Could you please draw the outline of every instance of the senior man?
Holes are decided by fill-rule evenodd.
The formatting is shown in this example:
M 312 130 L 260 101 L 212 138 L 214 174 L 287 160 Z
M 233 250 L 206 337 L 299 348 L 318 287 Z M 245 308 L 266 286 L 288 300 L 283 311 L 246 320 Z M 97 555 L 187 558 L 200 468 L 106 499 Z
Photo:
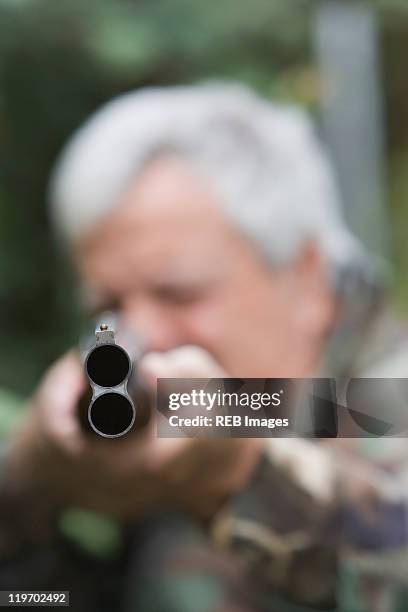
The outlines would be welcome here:
M 77 265 L 84 307 L 91 311 L 115 310 L 121 323 L 134 332 L 144 349 L 138 371 L 149 385 L 165 376 L 306 377 L 319 373 L 334 375 L 352 373 L 375 304 L 364 252 L 342 222 L 330 166 L 307 118 L 298 110 L 269 105 L 241 86 L 210 85 L 149 89 L 124 95 L 104 106 L 79 129 L 61 155 L 51 180 L 52 215 L 60 238 Z M 342 482 L 345 498 L 353 503 L 365 490 L 368 500 L 380 495 L 369 468 L 362 463 L 362 478 L 347 486 L 348 456 L 338 448 L 343 463 L 334 465 L 331 452 L 321 445 L 293 440 L 271 440 L 265 447 L 254 440 L 223 440 L 157 439 L 149 424 L 120 442 L 88 439 L 79 428 L 75 407 L 85 385 L 79 360 L 73 351 L 47 372 L 6 452 L 2 523 L 11 526 L 3 550 L 55 538 L 57 520 L 71 506 L 109 515 L 124 525 L 125 556 L 113 563 L 107 582 L 126 592 L 124 602 L 110 592 L 111 600 L 129 610 L 285 609 L 281 598 L 315 609 L 334 607 L 337 571 L 336 483 Z M 76 599 L 77 610 L 103 605 L 94 597 L 102 573 L 89 569 L 89 600 Z M 177 599 L 163 586 L 180 571 L 192 589 Z M 59 558 L 66 575 L 74 586 L 80 570 Z M 36 523 L 27 521 L 27 503 Z M 196 586 L 196 577 L 203 578 L 204 587 Z M 351 461 L 357 470 L 359 458 Z

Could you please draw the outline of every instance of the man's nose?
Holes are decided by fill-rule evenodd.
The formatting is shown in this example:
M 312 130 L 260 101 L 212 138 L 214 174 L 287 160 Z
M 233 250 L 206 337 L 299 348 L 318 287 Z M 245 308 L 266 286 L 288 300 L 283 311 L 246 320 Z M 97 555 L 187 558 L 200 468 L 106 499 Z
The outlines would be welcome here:
M 140 337 L 145 351 L 167 351 L 184 344 L 183 340 L 174 321 L 161 305 L 149 300 L 136 299 L 134 300 L 129 300 L 122 304 L 120 310 L 120 316 L 124 324 L 138 337 Z

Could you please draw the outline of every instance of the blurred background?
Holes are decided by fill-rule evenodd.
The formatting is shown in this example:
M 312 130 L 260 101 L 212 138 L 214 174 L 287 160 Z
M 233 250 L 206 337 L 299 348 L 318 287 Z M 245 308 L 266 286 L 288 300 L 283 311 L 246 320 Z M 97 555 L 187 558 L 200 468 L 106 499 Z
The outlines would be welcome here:
M 205 79 L 237 80 L 249 84 L 269 99 L 299 104 L 309 109 L 331 154 L 337 172 L 348 223 L 374 253 L 390 261 L 393 274 L 392 299 L 400 314 L 408 316 L 407 240 L 408 200 L 408 83 L 405 60 L 408 49 L 408 6 L 406 0 L 250 0 L 194 0 L 57 0 L 0 0 L 0 389 L 6 389 L 10 405 L 14 393 L 22 397 L 30 392 L 47 365 L 77 340 L 81 321 L 76 305 L 72 274 L 51 234 L 46 209 L 47 176 L 56 155 L 71 132 L 104 101 L 121 92 L 147 85 L 189 83 Z

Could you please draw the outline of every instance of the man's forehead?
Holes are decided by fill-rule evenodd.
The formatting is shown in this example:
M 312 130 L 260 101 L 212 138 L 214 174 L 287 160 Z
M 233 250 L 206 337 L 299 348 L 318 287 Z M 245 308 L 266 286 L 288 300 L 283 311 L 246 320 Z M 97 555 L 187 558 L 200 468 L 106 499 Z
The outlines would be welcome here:
M 77 250 L 77 260 L 86 285 L 84 292 L 85 303 L 100 302 L 101 286 L 123 287 L 130 281 L 129 277 L 132 273 L 139 283 L 145 281 L 184 283 L 203 277 L 217 269 L 222 273 L 228 265 L 228 254 L 239 248 L 241 239 L 225 220 L 222 211 L 222 203 L 217 201 L 209 186 L 203 178 L 196 176 L 187 164 L 177 159 L 156 160 L 146 168 L 145 173 L 135 180 L 121 201 L 108 216 L 83 238 Z
M 222 232 L 229 228 L 222 211 L 222 203 L 216 194 L 213 186 L 209 180 L 198 173 L 191 163 L 176 157 L 165 156 L 150 161 L 141 174 L 135 177 L 115 206 L 80 242 L 80 246 L 90 247 L 94 243 L 99 244 L 110 239 L 116 239 L 119 233 L 124 240 L 128 236 L 135 237 L 135 234 L 140 232 L 139 239 L 147 232 L 153 241 L 155 233 L 166 232 L 171 237 L 171 231 L 181 234 L 191 232 L 197 236 L 208 230 Z
M 193 163 L 174 155 L 163 155 L 148 162 L 142 172 L 132 181 L 118 205 L 117 210 L 121 209 L 125 213 L 141 218 L 147 219 L 151 217 L 180 215 L 191 216 L 204 214 L 213 216 L 219 219 L 222 217 L 222 203 L 216 193 L 215 185 L 196 168 Z

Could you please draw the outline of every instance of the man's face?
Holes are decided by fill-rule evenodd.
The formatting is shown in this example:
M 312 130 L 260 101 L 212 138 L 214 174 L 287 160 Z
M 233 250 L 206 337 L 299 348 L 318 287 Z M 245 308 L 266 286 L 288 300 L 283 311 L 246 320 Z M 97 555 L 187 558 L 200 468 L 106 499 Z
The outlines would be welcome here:
M 146 350 L 163 351 L 183 345 L 196 345 L 207 350 L 231 376 L 300 376 L 309 374 L 318 357 L 321 338 L 330 320 L 330 302 L 323 278 L 321 263 L 314 249 L 308 248 L 291 267 L 273 271 L 262 259 L 255 248 L 224 219 L 221 206 L 209 183 L 186 162 L 174 157 L 163 157 L 152 161 L 135 181 L 117 207 L 78 244 L 76 255 L 83 283 L 93 295 L 101 309 L 114 309 L 134 332 L 142 336 Z

